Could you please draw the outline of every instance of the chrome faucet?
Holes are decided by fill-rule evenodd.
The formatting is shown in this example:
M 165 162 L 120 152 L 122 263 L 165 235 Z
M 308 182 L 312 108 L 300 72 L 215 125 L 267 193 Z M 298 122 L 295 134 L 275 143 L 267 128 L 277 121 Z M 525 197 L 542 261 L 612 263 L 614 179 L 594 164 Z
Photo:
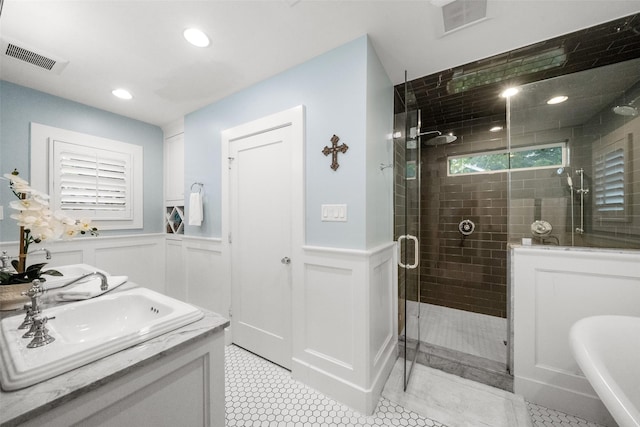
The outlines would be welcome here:
M 42 281 L 38 279 L 34 279 L 31 287 L 27 292 L 23 292 L 22 295 L 29 297 L 31 300 L 31 304 L 25 304 L 24 307 L 26 314 L 25 319 L 18 329 L 22 329 L 31 328 L 24 336 L 33 336 L 35 326 L 33 320 L 34 316 L 41 314 L 40 299 L 47 290 L 42 285 Z M 59 288 L 64 288 L 94 275 L 100 277 L 101 281 L 100 291 L 108 291 L 108 283 L 106 275 L 97 271 L 95 272 L 91 272 L 74 279 L 63 285 Z
M 7 272 L 11 270 L 9 263 L 12 258 L 13 257 L 11 257 L 7 255 L 7 251 L 2 251 L 2 255 L 0 255 L 0 260 L 1 264 L 0 271 L 5 272 Z
M 46 259 L 49 260 L 51 259 L 51 252 L 47 249 L 43 247 L 43 248 L 36 249 L 32 251 L 28 252 L 28 254 L 31 254 L 37 252 L 44 251 L 46 255 Z
M 2 251 L 2 253 L 0 256 L 0 263 L 1 261 L 0 271 L 4 272 L 8 272 L 12 270 L 9 264 L 11 260 L 18 257 L 12 257 L 7 255 L 7 251 Z M 46 259 L 49 260 L 51 259 L 51 252 L 47 249 L 43 247 L 29 252 L 27 253 L 30 254 L 41 251 L 45 252 Z
M 22 295 L 26 296 L 31 299 L 31 304 L 25 304 L 24 307 L 26 314 L 22 323 L 17 329 L 29 329 L 23 336 L 23 338 L 34 336 L 35 330 L 35 326 L 33 321 L 34 317 L 41 313 L 40 302 L 40 298 L 45 291 L 42 286 L 42 281 L 38 279 L 34 279 L 31 288 L 26 292 L 22 292 Z
M 86 278 L 93 276 L 97 276 L 101 278 L 101 283 L 100 290 L 103 291 L 107 291 L 108 289 L 108 283 L 106 275 L 101 272 L 97 271 L 93 272 L 91 272 L 81 276 L 67 283 L 60 287 L 60 288 L 64 288 L 68 286 L 79 282 Z
M 54 341 L 56 339 L 48 334 L 48 330 L 45 325 L 48 321 L 56 317 L 45 317 L 41 316 L 42 311 L 40 307 L 40 298 L 47 290 L 43 288 L 41 280 L 34 278 L 31 288 L 26 292 L 21 293 L 31 299 L 31 304 L 25 304 L 26 315 L 24 320 L 18 329 L 30 329 L 21 337 L 26 338 L 32 338 L 32 341 L 26 346 L 29 348 L 34 348 L 46 345 Z M 104 292 L 108 290 L 108 281 L 105 274 L 97 271 L 86 274 L 70 281 L 59 288 L 63 288 L 79 282 L 84 279 L 93 276 L 98 276 L 101 280 L 100 290 Z

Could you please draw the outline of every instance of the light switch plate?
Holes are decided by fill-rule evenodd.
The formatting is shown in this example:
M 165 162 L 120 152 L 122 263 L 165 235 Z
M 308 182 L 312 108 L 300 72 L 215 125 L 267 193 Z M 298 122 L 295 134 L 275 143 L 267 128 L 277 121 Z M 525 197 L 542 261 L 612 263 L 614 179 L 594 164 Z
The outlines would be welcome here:
M 347 222 L 347 204 L 322 204 L 321 207 L 321 220 L 328 222 Z

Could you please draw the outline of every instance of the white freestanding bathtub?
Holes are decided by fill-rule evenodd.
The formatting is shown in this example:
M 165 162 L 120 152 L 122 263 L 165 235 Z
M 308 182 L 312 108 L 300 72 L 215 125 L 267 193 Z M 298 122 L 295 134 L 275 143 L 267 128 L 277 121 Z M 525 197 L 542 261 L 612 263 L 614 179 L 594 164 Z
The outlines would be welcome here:
M 575 359 L 588 380 L 617 423 L 622 427 L 640 427 L 640 317 L 607 315 L 584 318 L 575 323 L 570 330 L 570 342 Z

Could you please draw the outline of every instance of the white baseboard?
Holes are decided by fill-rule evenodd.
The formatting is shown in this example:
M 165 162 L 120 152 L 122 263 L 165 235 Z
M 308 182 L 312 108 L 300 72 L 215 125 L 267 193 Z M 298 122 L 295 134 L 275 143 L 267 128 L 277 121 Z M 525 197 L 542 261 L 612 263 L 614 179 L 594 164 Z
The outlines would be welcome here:
M 371 387 L 365 389 L 351 382 L 345 380 L 315 366 L 313 366 L 297 358 L 292 358 L 292 377 L 295 379 L 365 415 L 372 415 L 378 403 L 383 388 L 393 368 L 396 358 L 396 354 L 394 350 L 395 346 L 385 353 L 385 360 L 380 370 L 374 379 Z
M 594 422 L 600 425 L 610 427 L 617 427 L 616 423 L 602 402 L 598 397 L 589 395 L 572 390 L 555 386 L 526 378 L 514 376 L 514 389 L 528 401 L 542 406 L 582 418 L 588 421 Z

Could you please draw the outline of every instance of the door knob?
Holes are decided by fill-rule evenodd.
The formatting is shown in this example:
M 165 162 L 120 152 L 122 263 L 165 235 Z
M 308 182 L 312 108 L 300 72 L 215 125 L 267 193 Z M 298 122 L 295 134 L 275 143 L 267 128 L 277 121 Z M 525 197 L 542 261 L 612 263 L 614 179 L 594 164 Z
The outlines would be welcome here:
M 288 257 L 284 257 L 281 259 L 281 263 L 284 264 L 289 264 L 291 263 L 291 259 Z

